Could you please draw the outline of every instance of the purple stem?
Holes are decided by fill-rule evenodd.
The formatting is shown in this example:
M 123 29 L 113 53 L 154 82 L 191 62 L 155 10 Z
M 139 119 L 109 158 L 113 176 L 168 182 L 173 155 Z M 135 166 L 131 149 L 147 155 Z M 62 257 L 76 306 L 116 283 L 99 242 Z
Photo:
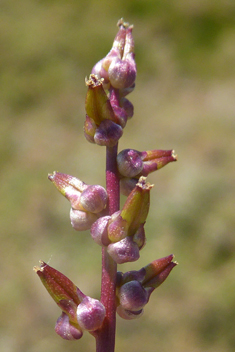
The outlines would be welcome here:
M 102 271 L 101 294 L 101 301 L 106 309 L 106 316 L 103 324 L 96 337 L 96 352 L 114 352 L 115 344 L 116 315 L 116 283 L 117 265 L 107 252 L 107 250 L 104 246 L 102 249 Z M 119 180 L 116 161 L 118 144 L 115 147 L 106 147 L 106 188 L 108 195 L 108 210 L 110 216 L 120 208 L 120 203 Z

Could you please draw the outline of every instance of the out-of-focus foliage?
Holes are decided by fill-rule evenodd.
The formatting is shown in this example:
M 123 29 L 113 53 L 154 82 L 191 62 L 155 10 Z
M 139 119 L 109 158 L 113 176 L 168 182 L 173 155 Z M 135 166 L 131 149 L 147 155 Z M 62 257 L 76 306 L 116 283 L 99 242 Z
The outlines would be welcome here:
M 138 262 L 118 268 L 123 271 L 137 269 L 155 259 L 174 252 L 179 265 L 164 284 L 153 294 L 143 317 L 135 321 L 124 321 L 118 318 L 116 350 L 133 352 L 156 351 L 232 352 L 235 348 L 234 322 L 235 318 L 235 255 L 234 179 L 235 171 L 234 153 L 235 145 L 235 5 L 234 0 L 196 0 L 190 1 L 130 0 L 111 1 L 40 0 L 0 0 L 0 119 L 1 133 L 0 146 L 1 194 L 0 203 L 1 231 L 0 262 L 0 338 L 2 352 L 93 351 L 96 345 L 88 333 L 78 342 L 63 341 L 53 331 L 55 322 L 60 313 L 31 269 L 40 259 L 46 261 L 69 277 L 88 295 L 98 298 L 100 285 L 100 248 L 89 238 L 89 232 L 77 233 L 69 225 L 69 203 L 58 193 L 47 179 L 47 173 L 56 170 L 76 176 L 90 184 L 104 184 L 105 149 L 86 143 L 83 134 L 85 86 L 84 79 L 97 61 L 107 54 L 116 33 L 116 22 L 121 17 L 135 25 L 136 58 L 138 71 L 136 90 L 129 96 L 135 107 L 135 115 L 128 123 L 120 143 L 120 149 L 133 148 L 138 150 L 175 148 L 179 156 L 179 161 L 150 176 L 149 181 L 156 184 L 151 195 L 151 206 L 146 228 L 148 242 Z

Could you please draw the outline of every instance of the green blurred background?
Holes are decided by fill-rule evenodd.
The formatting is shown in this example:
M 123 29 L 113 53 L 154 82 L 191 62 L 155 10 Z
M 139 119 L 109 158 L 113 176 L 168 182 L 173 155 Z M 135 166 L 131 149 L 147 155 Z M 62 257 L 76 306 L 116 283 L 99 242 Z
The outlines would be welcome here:
M 129 97 L 135 107 L 135 114 L 126 127 L 119 148 L 134 148 L 139 150 L 175 148 L 180 160 L 149 177 L 149 181 L 155 184 L 152 194 L 150 211 L 146 227 L 148 241 L 139 261 L 118 268 L 123 271 L 137 269 L 157 258 L 173 253 L 179 263 L 163 286 L 154 292 L 142 318 L 132 321 L 117 320 L 116 351 L 141 352 L 145 351 L 208 352 L 234 351 L 235 347 L 235 255 L 234 179 L 235 171 L 235 0 L 163 0 L 78 1 L 72 0 L 0 0 L 0 122 L 1 128 L 0 151 L 1 192 L 0 205 L 1 236 L 0 257 L 0 349 L 5 352 L 34 352 L 95 351 L 93 337 L 86 332 L 79 342 L 63 341 L 54 331 L 54 324 L 60 312 L 31 268 L 42 259 L 68 276 L 88 295 L 98 298 L 100 289 L 100 248 L 92 242 L 88 232 L 77 233 L 70 226 L 68 201 L 61 196 L 47 179 L 47 173 L 56 170 L 77 176 L 88 183 L 104 185 L 105 149 L 86 142 L 83 135 L 85 87 L 84 78 L 89 75 L 92 66 L 108 52 L 117 30 L 116 21 L 122 17 L 135 25 L 134 32 L 138 73 L 135 90 Z

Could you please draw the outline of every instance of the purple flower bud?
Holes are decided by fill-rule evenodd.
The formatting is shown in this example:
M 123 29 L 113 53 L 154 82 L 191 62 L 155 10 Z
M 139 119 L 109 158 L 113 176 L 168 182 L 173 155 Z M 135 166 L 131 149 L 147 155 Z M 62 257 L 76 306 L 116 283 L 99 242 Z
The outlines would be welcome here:
M 149 296 L 145 289 L 142 286 L 140 282 L 136 281 L 130 281 L 121 286 L 118 292 L 118 296 L 120 304 L 123 308 L 129 310 L 134 311 L 138 311 L 140 310 L 147 304 Z
M 83 333 L 79 325 L 77 324 L 71 323 L 68 316 L 63 311 L 62 314 L 58 319 L 56 323 L 55 329 L 56 333 L 62 337 L 63 339 L 70 340 L 75 340 L 80 339 L 83 335 Z
M 120 215 L 121 211 L 118 211 L 113 214 L 112 214 L 111 218 L 109 222 L 108 229 L 108 237 L 111 242 L 117 242 L 128 236 L 128 231 L 129 225 L 126 220 L 123 219 Z
M 40 260 L 40 267 L 34 267 L 34 270 L 37 274 L 50 295 L 60 308 L 64 312 L 57 322 L 56 327 L 56 332 L 61 336 L 66 339 L 80 338 L 82 335 L 81 329 L 78 324 L 76 315 L 77 307 L 82 301 L 86 297 L 73 283 L 73 282 L 60 272 L 46 264 L 46 263 Z
M 104 216 L 95 221 L 91 228 L 91 235 L 94 241 L 101 246 L 107 246 L 111 242 L 108 237 L 108 225 L 111 218 L 111 216 Z
M 116 145 L 118 141 L 121 137 L 123 133 L 123 130 L 121 126 L 114 122 L 110 120 L 103 120 L 97 128 L 95 133 L 94 138 L 95 143 L 101 146 L 103 146 L 112 147 Z
M 108 74 L 111 85 L 115 88 L 118 89 L 128 88 L 128 87 L 132 86 L 135 81 L 136 75 L 136 68 L 135 61 L 132 59 L 127 59 L 123 60 L 118 58 L 115 58 L 111 63 L 108 70 Z
M 86 188 L 86 190 L 81 193 L 80 202 L 81 206 L 83 207 L 85 211 L 93 213 L 98 213 L 102 211 L 102 210 L 106 208 L 107 200 L 107 193 L 105 189 L 102 186 L 98 185 L 91 185 Z
M 90 229 L 92 225 L 98 218 L 98 214 L 90 213 L 92 212 L 87 212 L 79 210 L 74 210 L 76 209 L 71 208 L 70 212 L 70 216 L 71 224 L 74 229 L 78 231 L 84 231 Z
M 131 262 L 135 261 L 139 259 L 139 250 L 138 245 L 134 242 L 130 236 L 127 236 L 127 237 L 123 239 L 118 242 L 109 244 L 107 248 L 107 250 L 109 254 L 117 264 L 123 264 L 121 263 Z
M 143 314 L 143 309 L 142 309 L 139 311 L 132 311 L 124 309 L 120 304 L 117 308 L 117 312 L 120 317 L 126 320 L 131 320 L 141 317 Z
M 101 60 L 93 67 L 92 72 L 96 74 L 100 78 L 104 78 L 104 84 L 105 88 L 110 88 L 109 83 L 116 89 L 124 89 L 133 86 L 136 76 L 136 66 L 134 58 L 134 42 L 132 32 L 133 27 L 126 23 L 122 19 L 118 22 L 119 30 L 114 40 L 112 48 L 105 58 Z
M 134 177 L 139 174 L 142 170 L 144 165 L 143 166 L 143 161 L 141 157 L 141 152 L 131 149 L 125 149 L 118 154 L 117 158 L 117 162 L 118 170 L 122 176 L 132 178 L 130 177 Z
M 102 324 L 105 317 L 106 312 L 105 308 L 101 302 L 95 299 L 86 296 L 83 300 L 78 306 L 77 311 L 77 320 L 82 329 L 90 331 L 94 331 L 101 327 Z
M 125 44 L 123 54 L 121 58 L 117 57 L 113 59 L 108 68 L 108 73 L 111 85 L 115 88 L 120 89 L 127 88 L 133 85 L 135 81 L 136 75 L 136 64 L 134 58 L 134 42 L 133 38 L 132 33 L 133 26 L 128 26 L 130 25 L 120 20 L 119 25 L 121 27 L 126 27 L 125 40 Z

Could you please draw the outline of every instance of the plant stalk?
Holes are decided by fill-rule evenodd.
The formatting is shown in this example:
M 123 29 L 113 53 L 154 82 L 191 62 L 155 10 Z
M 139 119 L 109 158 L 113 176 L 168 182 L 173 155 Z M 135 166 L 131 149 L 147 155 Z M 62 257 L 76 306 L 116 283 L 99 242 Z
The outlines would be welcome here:
M 116 283 L 117 265 L 107 252 L 107 250 L 104 246 L 102 249 L 102 269 L 101 292 L 101 301 L 106 309 L 106 316 L 103 324 L 96 337 L 96 352 L 114 352 L 115 346 L 116 315 Z M 120 208 L 120 203 L 119 180 L 116 161 L 118 144 L 115 147 L 106 147 L 106 188 L 108 195 L 108 210 L 110 216 Z

